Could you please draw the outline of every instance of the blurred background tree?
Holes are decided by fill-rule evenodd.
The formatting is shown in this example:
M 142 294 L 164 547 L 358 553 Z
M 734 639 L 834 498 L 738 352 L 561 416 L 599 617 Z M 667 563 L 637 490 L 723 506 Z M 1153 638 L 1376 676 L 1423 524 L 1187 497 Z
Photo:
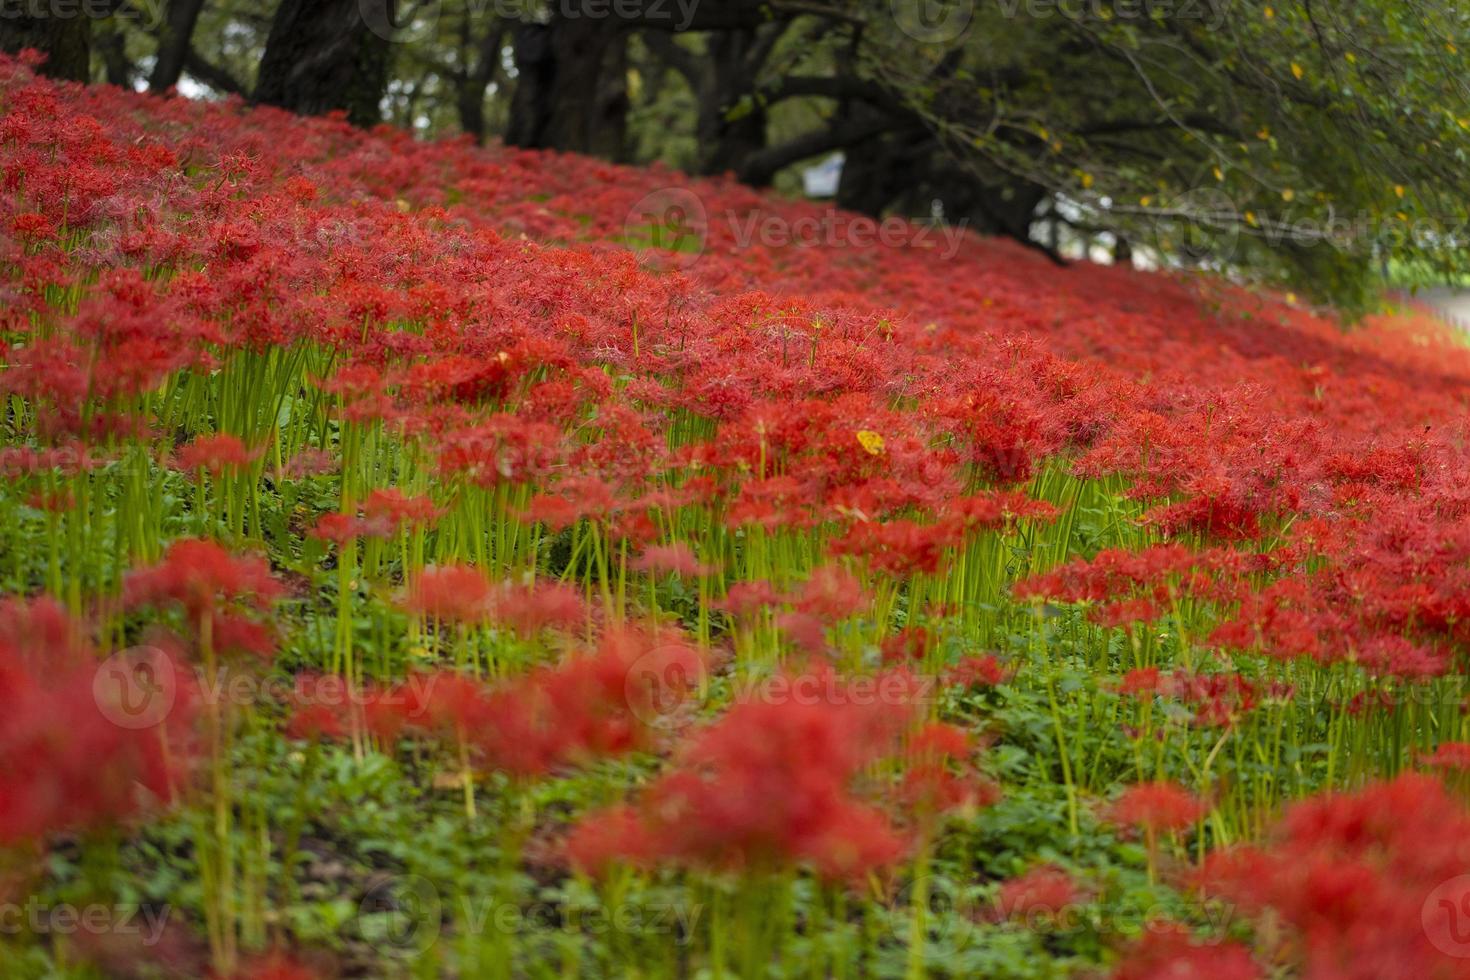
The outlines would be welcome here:
M 1058 260 L 1079 256 L 1208 269 L 1289 286 L 1355 311 L 1368 307 L 1384 284 L 1456 281 L 1465 275 L 1470 98 L 1464 66 L 1470 7 L 1455 0 L 1289 0 L 1268 4 L 1227 0 L 358 0 L 76 0 L 89 15 L 36 19 L 31 0 L 0 0 L 10 15 L 0 21 L 0 45 L 46 49 L 55 75 L 202 97 L 237 97 L 311 114 L 339 110 L 360 126 L 384 121 L 432 137 L 451 135 L 588 154 L 628 164 L 659 161 L 695 174 L 732 174 L 747 184 L 798 194 L 803 170 L 841 154 L 835 203 L 863 213 L 944 220 L 1020 241 Z

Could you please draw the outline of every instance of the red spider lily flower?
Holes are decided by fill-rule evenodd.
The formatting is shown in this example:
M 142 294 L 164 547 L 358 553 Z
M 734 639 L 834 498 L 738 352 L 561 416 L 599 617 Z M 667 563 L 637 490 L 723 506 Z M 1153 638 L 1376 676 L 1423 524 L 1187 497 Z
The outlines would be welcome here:
M 1010 492 L 994 492 L 953 499 L 944 506 L 944 514 L 946 519 L 957 523 L 966 530 L 979 529 L 999 529 L 1018 519 L 1045 521 L 1055 520 L 1059 513 L 1054 505 L 1048 502 L 1031 499 L 1020 493 Z
M 1254 683 L 1234 672 L 1225 672 L 1210 674 L 1189 672 L 1181 669 L 1166 676 L 1161 682 L 1161 690 L 1193 709 L 1192 723 L 1204 727 L 1222 727 L 1234 725 L 1257 707 L 1259 702 L 1259 691 Z
M 124 581 L 124 600 L 129 607 L 176 603 L 184 608 L 194 622 L 225 604 L 239 604 L 265 610 L 282 594 L 282 586 L 272 577 L 266 560 L 255 556 L 232 554 L 213 540 L 183 539 L 172 543 L 159 564 L 130 572 Z
M 307 703 L 295 708 L 288 717 L 284 729 L 287 738 L 309 741 L 342 738 L 348 731 L 341 712 L 330 705 L 319 703 Z
M 669 545 L 656 545 L 645 548 L 642 554 L 631 564 L 635 570 L 648 572 L 679 575 L 685 577 L 696 578 L 711 574 L 714 568 L 700 562 L 694 552 L 687 544 L 677 542 Z
M 1117 689 L 1120 695 L 1136 697 L 1142 699 L 1149 698 L 1158 693 L 1164 688 L 1165 682 L 1158 667 L 1133 668 L 1123 675 Z
M 300 479 L 326 475 L 337 471 L 339 463 L 328 451 L 309 448 L 300 451 L 286 463 L 286 473 L 293 478 Z
M 32 240 L 50 238 L 56 233 L 56 228 L 51 219 L 42 214 L 31 213 L 17 215 L 12 218 L 11 225 L 12 229 L 19 238 Z
M 0 843 L 37 842 L 52 834 L 98 828 L 139 815 L 153 802 L 171 800 L 183 777 L 190 750 L 189 729 L 198 700 L 185 670 L 163 656 L 147 662 L 146 689 L 135 683 L 128 661 L 109 659 L 99 671 L 92 654 L 80 645 L 79 632 L 48 600 L 26 605 L 9 599 L 4 605 L 0 641 L 0 790 Z M 167 677 L 153 677 L 154 667 L 163 667 Z
M 1261 980 L 1267 975 L 1244 946 L 1233 940 L 1211 941 L 1195 941 L 1184 928 L 1165 924 L 1152 924 L 1141 938 L 1126 951 L 1123 959 L 1111 974 L 1113 980 Z
M 969 733 L 955 725 L 935 722 L 926 725 L 910 737 L 906 753 L 910 759 L 921 761 L 933 761 L 947 758 L 966 760 L 973 750 L 973 738 Z
M 786 612 L 778 615 L 775 621 L 777 627 L 794 648 L 811 657 L 820 657 L 828 652 L 827 625 L 823 620 L 811 614 L 799 612 Z
M 510 627 L 523 636 L 531 636 L 545 629 L 554 629 L 572 632 L 587 626 L 591 613 L 578 590 L 562 583 L 538 581 L 526 584 L 511 582 L 503 583 L 494 590 L 490 599 L 490 614 L 491 618 Z
M 604 878 L 614 868 L 620 866 L 642 867 L 651 864 L 659 854 L 659 844 L 638 812 L 629 805 L 618 805 L 591 813 L 577 823 L 563 845 L 565 854 L 572 866 L 595 879 Z
M 1066 870 L 1054 864 L 1041 864 L 1021 875 L 1007 880 L 1000 885 L 994 903 L 994 912 L 997 918 L 1023 922 L 1031 929 L 1061 921 L 1068 914 L 1068 910 L 1087 901 L 1089 896 Z
M 482 622 L 489 618 L 491 611 L 492 585 L 480 570 L 469 565 L 451 564 L 426 567 L 415 578 L 401 602 L 403 609 L 431 620 L 460 624 L 473 624 Z
M 796 611 L 816 617 L 830 623 L 858 614 L 868 609 L 871 599 L 854 576 L 839 566 L 829 565 L 815 568 L 793 602 Z
M 1131 631 L 1134 626 L 1140 623 L 1151 623 L 1168 612 L 1166 607 L 1150 599 L 1140 598 L 1133 598 L 1114 602 L 1105 603 L 1089 610 L 1088 617 L 1092 622 L 1107 628 L 1123 628 Z
M 269 660 L 274 654 L 276 647 L 276 636 L 271 626 L 235 613 L 223 612 L 216 616 L 213 623 L 213 640 L 216 650 L 223 654 L 248 654 L 262 660 Z
M 762 579 L 733 583 L 727 591 L 725 598 L 716 604 L 716 608 L 724 611 L 738 619 L 749 619 L 781 601 L 781 593 L 769 582 Z
M 27 504 L 35 509 L 51 513 L 66 513 L 76 507 L 76 496 L 70 489 L 63 489 L 56 491 L 42 490 L 38 489 L 30 493 L 27 498 Z
M 966 657 L 946 673 L 946 683 L 966 688 L 995 687 L 1010 680 L 1015 672 L 1014 668 L 1005 664 L 993 654 Z
M 916 626 L 905 628 L 895 635 L 885 638 L 880 647 L 884 664 L 894 664 L 926 660 L 935 647 L 937 639 L 933 631 L 927 627 Z
M 941 723 L 929 723 L 910 736 L 904 755 L 906 765 L 898 796 L 913 815 L 922 835 L 930 837 L 938 820 L 945 815 L 959 810 L 992 805 L 1001 798 L 998 786 L 974 771 L 972 767 L 973 740 L 969 733 L 955 726 Z
M 1234 552 L 1219 549 L 1196 552 L 1179 545 L 1158 545 L 1137 552 L 1115 549 L 1101 551 L 1091 559 L 1077 561 L 1018 583 L 1012 590 L 1018 599 L 1046 598 L 1066 602 L 1118 602 L 1129 598 L 1148 599 L 1167 605 L 1171 597 L 1188 594 L 1210 596 L 1239 579 L 1243 559 Z
M 307 532 L 308 536 L 332 543 L 339 547 L 363 537 L 369 536 L 374 527 L 367 521 L 357 516 L 336 512 L 330 512 L 321 515 L 314 526 Z
M 620 510 L 620 504 L 613 486 L 594 476 L 564 481 L 558 494 L 539 494 L 530 501 L 524 515 L 525 520 L 545 523 L 554 530 L 560 530 L 582 519 L 605 519 Z
M 260 450 L 248 450 L 237 436 L 227 433 L 200 436 L 178 450 L 176 456 L 178 468 L 186 472 L 204 471 L 217 478 L 222 475 L 239 473 L 260 457 Z
M 229 980 L 318 980 L 320 975 L 311 968 L 282 951 L 276 950 L 245 963 L 229 976 Z
M 48 670 L 81 668 L 89 665 L 94 656 L 84 637 L 80 624 L 56 601 L 48 597 L 41 597 L 29 601 L 15 598 L 0 598 L 0 659 L 23 667 L 39 676 Z
M 1141 828 L 1151 833 L 1183 829 L 1198 821 L 1209 811 L 1209 807 L 1190 792 L 1174 783 L 1159 781 L 1130 786 L 1108 808 L 1107 817 L 1113 823 Z
M 1425 767 L 1461 772 L 1470 771 L 1470 743 L 1458 742 L 1443 742 L 1437 746 L 1433 753 L 1424 753 L 1419 756 L 1419 763 Z
M 803 864 L 830 878 L 851 879 L 899 860 L 907 844 L 880 811 L 855 797 L 850 786 L 865 765 L 890 752 L 912 715 L 911 707 L 854 697 L 854 691 L 833 675 L 827 675 L 829 697 L 741 701 L 682 751 L 679 766 L 652 786 L 637 809 L 648 833 L 631 839 L 657 842 L 659 859 L 688 865 L 737 869 L 754 873 Z M 646 851 L 628 857 L 646 861 Z M 617 856 L 603 853 L 604 862 Z
M 364 501 L 362 506 L 365 517 L 374 526 L 386 527 L 386 533 L 392 533 L 404 527 L 417 527 L 432 526 L 444 514 L 428 496 L 407 496 L 399 488 L 374 489 Z
M 898 519 L 881 523 L 862 521 L 853 524 L 844 535 L 829 543 L 828 552 L 835 556 L 849 555 L 862 559 L 870 568 L 901 576 L 922 572 L 933 575 L 938 570 L 946 548 L 954 544 L 952 531 L 945 525 L 924 525 L 908 520 Z
M 593 650 L 580 653 L 553 667 L 540 668 L 520 678 L 489 685 L 448 669 L 419 677 L 382 696 L 367 697 L 363 708 L 370 729 L 390 745 L 406 727 L 424 732 L 454 747 L 463 746 L 472 768 L 529 777 L 542 776 L 553 768 L 654 747 L 659 721 L 703 680 L 704 667 L 702 655 L 673 630 L 627 628 L 606 633 Z
M 1463 954 L 1463 914 L 1470 891 L 1465 886 L 1464 840 L 1470 831 L 1470 813 L 1434 777 L 1408 773 L 1388 782 L 1373 783 L 1355 793 L 1327 794 L 1291 805 L 1273 832 L 1258 846 L 1233 848 L 1210 855 L 1198 877 L 1206 893 L 1231 901 L 1248 914 L 1269 916 L 1288 937 L 1284 952 L 1293 971 L 1302 975 L 1350 978 L 1470 975 Z

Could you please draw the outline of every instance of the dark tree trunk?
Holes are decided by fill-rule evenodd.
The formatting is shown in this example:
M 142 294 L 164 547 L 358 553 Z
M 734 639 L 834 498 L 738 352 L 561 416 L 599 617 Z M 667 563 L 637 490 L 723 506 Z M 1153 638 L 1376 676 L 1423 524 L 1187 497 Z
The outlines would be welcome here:
M 27 48 L 35 48 L 47 57 L 39 72 L 52 78 L 85 82 L 90 81 L 90 18 L 80 4 L 74 6 L 53 4 L 50 12 L 45 12 L 46 4 L 16 3 L 12 0 L 0 2 L 0 50 L 13 54 Z
M 395 7 L 394 0 L 282 0 L 271 26 L 254 95 L 256 101 L 310 116 L 344 109 L 350 122 L 360 126 L 372 126 L 381 120 L 380 104 L 387 87 L 392 49 Z
M 900 142 L 890 137 L 880 136 L 845 149 L 844 161 L 835 201 L 839 207 L 873 217 L 881 217 L 905 195 L 913 190 L 915 173 L 904 164 Z
M 516 146 L 594 154 L 620 160 L 625 153 L 628 100 L 626 89 L 626 41 L 623 35 L 600 21 L 585 17 L 572 19 L 554 16 L 548 24 L 525 24 L 516 29 L 514 53 L 518 79 L 511 104 L 505 142 Z
M 498 18 L 477 43 L 474 38 L 474 23 L 467 13 L 461 23 L 461 53 L 467 68 L 454 76 L 457 115 L 462 131 L 473 136 L 477 143 L 483 143 L 486 136 L 485 96 L 487 87 L 499 72 L 502 50 L 506 35 L 506 23 Z
M 100 56 L 103 64 L 107 83 L 118 87 L 132 89 L 135 72 L 135 68 L 126 55 L 124 34 L 114 29 L 103 34 L 95 39 L 94 48 Z
M 484 107 L 485 95 L 485 87 L 473 85 L 470 79 L 460 80 L 456 96 L 457 112 L 461 129 L 464 133 L 472 135 L 477 143 L 483 143 L 486 135 L 486 124 Z
M 766 113 L 760 105 L 741 106 L 742 99 L 753 93 L 755 72 L 759 66 L 749 64 L 750 52 L 756 40 L 754 29 L 738 29 L 714 34 L 708 40 L 707 60 L 698 97 L 697 141 L 700 148 L 699 173 L 718 174 L 740 170 L 747 160 L 766 146 Z
M 163 91 L 177 85 L 183 71 L 198 19 L 203 6 L 203 0 L 168 0 L 166 14 L 160 30 L 158 47 L 155 64 L 149 78 L 149 89 L 155 92 Z

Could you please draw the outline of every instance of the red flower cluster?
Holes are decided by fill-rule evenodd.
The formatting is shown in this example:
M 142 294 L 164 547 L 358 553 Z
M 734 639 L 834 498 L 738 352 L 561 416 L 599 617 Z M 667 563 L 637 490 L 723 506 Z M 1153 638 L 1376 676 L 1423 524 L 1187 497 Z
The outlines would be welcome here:
M 1169 782 L 1151 782 L 1128 787 L 1107 809 L 1108 820 L 1118 824 L 1140 828 L 1151 834 L 1183 829 L 1197 822 L 1209 811 L 1209 807 L 1184 788 Z
M 898 751 L 901 736 L 913 724 L 914 710 L 900 699 L 871 699 L 829 673 L 824 688 L 830 697 L 742 701 L 683 749 L 676 768 L 651 786 L 635 809 L 620 807 L 586 816 L 566 844 L 573 863 L 596 875 L 613 862 L 648 864 L 662 862 L 759 873 L 800 864 L 833 879 L 851 879 L 896 862 L 908 851 L 908 840 L 881 808 L 859 797 L 855 785 L 871 764 Z M 952 752 L 969 753 L 965 736 L 936 728 L 917 735 L 911 749 L 933 768 L 915 767 L 920 776 L 909 783 L 910 794 L 931 810 L 951 807 L 970 795 L 939 769 Z
M 425 734 L 456 754 L 463 749 L 466 761 L 480 772 L 498 771 L 520 777 L 538 777 L 564 766 L 656 747 L 663 720 L 703 681 L 705 664 L 699 651 L 673 630 L 624 628 L 606 631 L 595 648 L 568 656 L 563 662 L 502 682 L 485 682 L 449 669 L 413 677 L 404 683 L 357 692 L 351 697 L 318 698 L 303 690 L 287 729 L 299 738 L 340 737 L 352 730 L 352 712 L 360 712 L 368 730 L 390 747 L 405 733 Z
M 403 598 L 402 605 L 408 611 L 432 621 L 455 624 L 474 624 L 492 621 L 503 623 L 524 634 L 533 634 L 544 628 L 575 630 L 586 625 L 589 613 L 577 591 L 567 586 L 548 582 L 520 583 L 509 581 L 497 584 L 490 582 L 481 570 L 472 566 L 454 564 L 426 567 L 416 576 Z
M 31 604 L 7 599 L 0 603 L 0 845 L 40 842 L 53 833 L 93 829 L 146 812 L 150 803 L 168 802 L 187 773 L 182 768 L 190 752 L 189 723 L 195 703 L 187 684 L 169 680 L 166 693 L 170 700 L 165 715 L 130 714 L 119 700 L 152 694 L 135 690 L 132 676 L 114 677 L 97 668 L 95 657 L 82 641 L 77 626 L 54 604 L 43 599 Z M 128 666 L 119 661 L 112 666 L 122 671 Z M 135 716 L 148 724 L 131 724 Z
M 124 587 L 125 600 L 129 606 L 181 606 L 195 624 L 205 617 L 239 608 L 267 609 L 284 591 L 272 576 L 267 561 L 261 557 L 233 554 L 214 541 L 200 539 L 183 539 L 173 543 L 159 564 L 129 572 Z
M 1431 777 L 1407 774 L 1392 781 L 1373 784 L 1356 793 L 1310 799 L 1291 805 L 1271 839 L 1262 845 L 1232 849 L 1210 856 L 1200 877 L 1202 887 L 1254 913 L 1268 912 L 1288 929 L 1279 946 L 1263 951 L 1269 962 L 1279 962 L 1310 977 L 1365 978 L 1470 977 L 1465 918 L 1470 906 L 1466 841 L 1470 839 L 1470 815 Z
M 1192 939 L 1184 928 L 1164 923 L 1150 925 L 1141 939 L 1128 950 L 1124 959 L 1112 973 L 1112 980 L 1261 980 L 1266 974 L 1244 946 L 1232 940 L 1205 941 Z

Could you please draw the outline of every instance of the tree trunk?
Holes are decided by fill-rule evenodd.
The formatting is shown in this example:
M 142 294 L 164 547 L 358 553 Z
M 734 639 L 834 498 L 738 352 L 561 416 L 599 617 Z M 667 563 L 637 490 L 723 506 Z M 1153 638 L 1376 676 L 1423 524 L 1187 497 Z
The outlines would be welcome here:
M 879 218 L 903 195 L 912 189 L 913 170 L 901 165 L 901 154 L 893 138 L 879 136 L 845 150 L 844 160 L 835 201 L 840 208 Z
M 41 74 L 58 79 L 86 82 L 90 80 L 90 18 L 80 4 L 74 7 L 53 4 L 50 13 L 44 12 L 45 4 L 15 4 L 9 0 L 4 3 L 4 16 L 0 16 L 0 50 L 13 54 L 27 48 L 35 48 L 47 57 L 40 69 Z
M 123 88 L 132 89 L 135 69 L 127 56 L 124 36 L 120 30 L 114 29 L 105 32 L 95 39 L 94 48 L 100 56 L 104 67 L 106 83 Z
M 497 74 L 506 33 L 505 22 L 498 20 L 490 26 L 484 36 L 477 44 L 473 42 L 473 23 L 467 14 L 462 25 L 462 56 L 469 67 L 454 79 L 456 90 L 456 104 L 461 130 L 473 136 L 477 143 L 483 143 L 486 136 L 485 100 L 487 87 Z
M 766 113 L 760 105 L 753 105 L 732 119 L 732 113 L 745 97 L 752 93 L 754 85 L 753 66 L 748 63 L 749 50 L 756 40 L 754 29 L 737 29 L 713 34 L 708 39 L 707 65 L 698 99 L 697 142 L 700 149 L 698 172 L 708 175 L 739 171 L 748 159 L 766 146 Z
M 525 24 L 516 29 L 514 48 L 517 76 L 505 141 L 520 147 L 597 154 L 610 159 L 622 159 L 625 153 L 628 100 L 626 89 L 626 39 L 601 21 L 585 17 L 573 19 L 554 16 L 548 24 Z
M 169 0 L 164 20 L 160 30 L 158 47 L 155 64 L 149 78 L 150 91 L 161 92 L 177 85 L 182 73 L 200 12 L 203 6 L 203 0 Z
M 360 126 L 371 126 L 381 121 L 381 103 L 388 81 L 392 49 L 395 8 L 394 0 L 282 0 L 271 26 L 253 99 L 309 116 L 344 109 L 350 122 Z

